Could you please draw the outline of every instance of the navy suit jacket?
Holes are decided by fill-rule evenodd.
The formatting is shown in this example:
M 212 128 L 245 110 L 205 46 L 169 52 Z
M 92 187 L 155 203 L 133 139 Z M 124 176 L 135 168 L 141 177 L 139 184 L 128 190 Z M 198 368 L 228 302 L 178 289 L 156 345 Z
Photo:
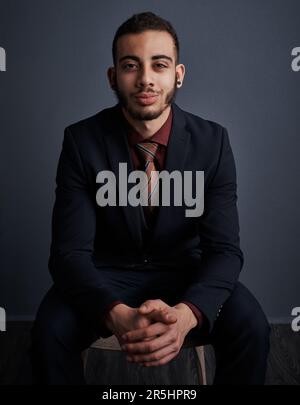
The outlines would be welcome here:
M 171 269 L 170 277 L 176 277 L 176 271 L 190 272 L 191 281 L 178 301 L 188 301 L 197 306 L 204 315 L 211 330 L 222 306 L 235 287 L 243 262 L 243 255 L 239 245 L 239 229 L 236 188 L 236 172 L 233 154 L 226 129 L 218 124 L 184 111 L 173 102 L 172 107 L 173 119 L 165 165 L 167 171 L 204 171 L 204 213 L 199 217 L 185 217 L 186 206 L 160 206 L 152 233 L 145 243 L 143 236 L 141 206 L 112 206 L 100 207 L 95 200 L 99 186 L 96 182 L 96 176 L 102 170 L 114 171 L 118 183 L 119 162 L 127 163 L 128 172 L 134 171 L 122 118 L 120 105 L 105 109 L 93 116 L 71 125 L 66 128 L 56 176 L 56 195 L 52 220 L 52 239 L 49 263 L 49 270 L 58 289 L 94 325 L 98 325 L 110 304 L 120 299 L 113 290 L 106 287 L 101 276 L 100 267 L 118 266 L 127 269 L 142 268 L 150 263 L 156 267 Z

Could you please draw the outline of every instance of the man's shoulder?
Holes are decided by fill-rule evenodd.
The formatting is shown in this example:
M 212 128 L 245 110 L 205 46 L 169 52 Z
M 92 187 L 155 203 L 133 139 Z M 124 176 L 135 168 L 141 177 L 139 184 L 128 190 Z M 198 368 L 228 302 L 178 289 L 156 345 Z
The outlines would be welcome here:
M 203 116 L 197 115 L 195 114 L 185 110 L 177 106 L 175 107 L 184 115 L 186 122 L 187 129 L 188 129 L 193 133 L 197 134 L 201 134 L 205 133 L 205 135 L 209 135 L 210 134 L 216 136 L 214 135 L 222 134 L 222 133 L 225 129 L 225 127 L 219 123 L 202 117 Z
M 71 132 L 75 134 L 81 132 L 98 129 L 99 131 L 99 125 L 101 128 L 101 125 L 106 124 L 109 118 L 112 118 L 112 116 L 115 110 L 115 107 L 110 107 L 102 110 L 88 117 L 82 119 L 71 124 L 70 124 L 65 128 L 67 132 Z

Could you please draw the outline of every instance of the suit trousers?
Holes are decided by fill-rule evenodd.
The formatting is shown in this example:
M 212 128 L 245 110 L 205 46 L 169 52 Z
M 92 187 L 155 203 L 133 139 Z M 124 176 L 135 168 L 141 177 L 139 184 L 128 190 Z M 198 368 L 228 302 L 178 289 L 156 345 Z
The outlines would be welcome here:
M 211 344 L 214 348 L 216 360 L 216 369 L 214 384 L 243 384 L 260 385 L 264 384 L 269 348 L 269 340 L 270 328 L 265 316 L 258 302 L 245 286 L 238 282 L 236 287 L 221 309 L 211 331 L 206 328 L 193 328 L 188 335 L 199 345 Z M 81 352 L 88 347 L 101 336 L 101 330 L 96 330 L 83 319 L 67 300 L 61 296 L 56 287 L 52 286 L 44 298 L 38 310 L 35 322 L 31 331 L 31 344 L 30 353 L 35 384 L 60 385 L 85 385 L 83 365 Z M 153 268 L 149 266 L 147 270 L 136 269 L 132 270 L 117 268 L 98 268 L 103 276 L 104 284 L 115 292 L 121 301 L 132 307 L 139 307 L 145 300 L 159 298 L 172 306 L 180 302 L 180 298 L 189 281 L 187 276 L 188 272 L 174 272 L 164 269 Z

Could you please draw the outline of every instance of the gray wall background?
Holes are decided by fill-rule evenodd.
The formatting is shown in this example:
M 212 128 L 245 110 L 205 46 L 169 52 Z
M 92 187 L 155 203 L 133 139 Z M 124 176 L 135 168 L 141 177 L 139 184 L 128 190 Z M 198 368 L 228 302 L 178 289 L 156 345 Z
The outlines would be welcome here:
M 170 20 L 177 30 L 181 44 L 181 62 L 186 65 L 186 79 L 176 101 L 182 108 L 202 117 L 216 121 L 227 127 L 237 163 L 241 245 L 246 257 L 241 279 L 257 297 L 271 320 L 289 319 L 292 307 L 300 306 L 299 245 L 299 132 L 300 74 L 291 70 L 291 50 L 300 44 L 300 2 L 296 0 L 245 0 L 131 1 L 111 0 L 107 2 L 96 0 L 0 0 L 0 46 L 5 48 L 7 56 L 7 72 L 0 72 L 0 91 L 1 177 L 0 306 L 5 307 L 9 319 L 24 319 L 33 317 L 41 299 L 51 283 L 47 267 L 50 243 L 51 219 L 54 197 L 56 167 L 62 143 L 64 127 L 115 103 L 115 99 L 106 81 L 106 68 L 111 65 L 111 44 L 116 28 L 133 13 L 151 10 Z

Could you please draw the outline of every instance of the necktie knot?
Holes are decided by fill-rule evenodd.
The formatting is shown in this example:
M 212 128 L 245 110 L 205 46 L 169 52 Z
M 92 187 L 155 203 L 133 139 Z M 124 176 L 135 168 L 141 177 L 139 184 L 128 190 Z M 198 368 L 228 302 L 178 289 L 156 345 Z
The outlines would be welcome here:
M 147 164 L 147 162 L 153 162 L 156 157 L 157 149 L 158 151 L 159 144 L 154 142 L 144 142 L 136 144 L 137 149 L 145 164 Z

